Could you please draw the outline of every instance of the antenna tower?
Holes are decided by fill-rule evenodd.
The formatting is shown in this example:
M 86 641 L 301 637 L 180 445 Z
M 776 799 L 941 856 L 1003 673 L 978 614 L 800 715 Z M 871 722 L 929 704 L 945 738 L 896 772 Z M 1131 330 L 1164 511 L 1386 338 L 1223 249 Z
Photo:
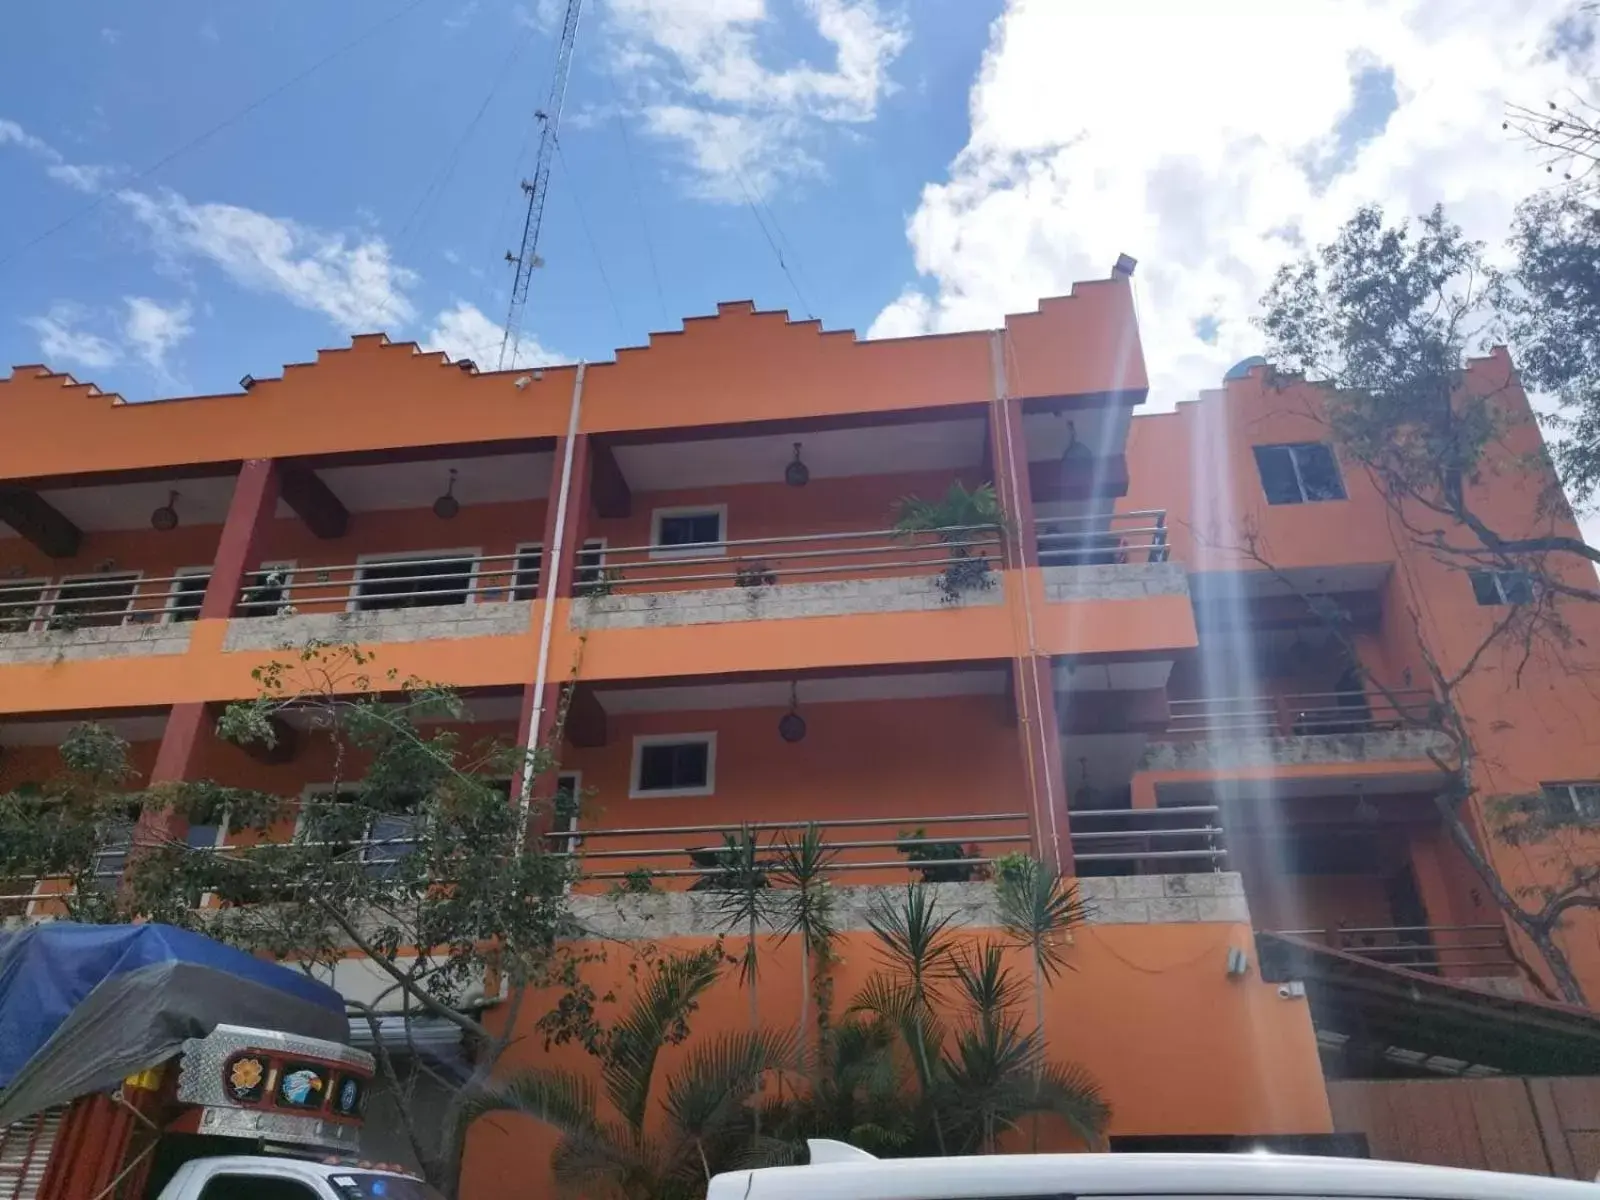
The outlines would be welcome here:
M 521 187 L 528 199 L 519 253 L 506 252 L 506 259 L 515 269 L 508 312 L 497 366 L 499 370 L 514 365 L 520 342 L 522 319 L 534 270 L 542 265 L 537 253 L 551 167 L 554 156 L 583 0 L 568 0 L 559 41 L 550 93 L 545 106 L 533 114 L 540 127 L 539 146 L 532 179 L 522 180 Z

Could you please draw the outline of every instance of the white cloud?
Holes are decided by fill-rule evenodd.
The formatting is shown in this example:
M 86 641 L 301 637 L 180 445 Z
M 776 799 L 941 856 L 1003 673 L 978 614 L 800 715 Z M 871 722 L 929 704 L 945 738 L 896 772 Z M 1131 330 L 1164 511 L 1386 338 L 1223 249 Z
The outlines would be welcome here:
M 101 369 L 114 365 L 122 359 L 119 347 L 110 340 L 81 327 L 89 315 L 81 306 L 67 302 L 59 302 L 52 305 L 47 315 L 28 318 L 23 322 L 37 334 L 41 353 L 46 364 L 57 369 L 64 366 Z
M 452 14 L 443 18 L 442 23 L 446 28 L 455 31 L 465 28 L 472 20 L 479 8 L 478 0 L 468 0 L 468 3 L 464 4 Z
M 125 189 L 117 196 L 150 233 L 158 249 L 176 261 L 194 257 L 211 262 L 241 286 L 281 296 L 306 309 L 324 313 L 345 333 L 397 328 L 412 319 L 415 310 L 404 291 L 415 282 L 415 274 L 393 262 L 387 242 L 374 233 L 353 239 L 238 206 L 216 203 L 192 204 L 176 192 L 164 191 L 159 196 Z
M 121 31 L 112 27 L 103 27 L 100 31 L 100 35 L 103 41 L 110 45 L 115 45 L 120 39 L 121 35 Z
M 147 297 L 129 296 L 124 298 L 126 309 L 122 330 L 124 340 L 136 355 L 154 371 L 163 376 L 167 375 L 167 356 L 174 347 L 194 333 L 190 320 L 193 311 L 188 303 L 180 302 L 169 307 Z
M 444 309 L 437 314 L 433 326 L 420 341 L 425 349 L 445 352 L 453 359 L 469 358 L 483 370 L 497 369 L 505 327 L 492 320 L 473 304 L 458 300 L 452 308 Z M 514 360 L 506 365 L 508 369 L 548 365 L 571 360 L 544 348 L 526 333 L 522 338 Z
M 907 229 L 920 279 L 883 310 L 871 330 L 875 336 L 990 326 L 1081 279 L 1105 278 L 1119 251 L 1141 260 L 1135 282 L 1155 407 L 1217 385 L 1228 366 L 1262 346 L 1251 319 L 1277 265 L 1329 237 L 1357 205 L 1373 201 L 1397 219 L 1442 201 L 1471 236 L 1502 240 L 1513 203 L 1544 182 L 1538 160 L 1500 131 L 1505 102 L 1541 103 L 1597 73 L 1596 46 L 1574 38 L 1552 55 L 1552 29 L 1571 8 L 1570 0 L 1476 0 L 1443 6 L 1424 0 L 1221 0 L 1206 4 L 1161 0 L 1011 0 L 994 33 L 970 99 L 971 135 L 943 183 L 927 185 Z M 1396 107 L 1385 123 L 1361 74 L 1392 70 Z M 1367 132 L 1334 154 L 1334 130 Z
M 650 132 L 677 144 L 699 176 L 695 190 L 711 200 L 742 201 L 746 190 L 767 191 L 779 180 L 817 172 L 818 162 L 810 147 L 825 127 L 873 121 L 880 101 L 890 88 L 889 69 L 907 41 L 904 20 L 888 15 L 876 0 L 793 0 L 794 13 L 831 49 L 832 65 L 823 68 L 808 62 L 768 65 L 782 31 L 766 0 L 609 0 L 605 27 L 612 36 L 612 67 Z
M 112 167 L 70 163 L 60 151 L 43 139 L 29 133 L 17 122 L 0 117 L 0 146 L 13 145 L 44 162 L 46 173 L 52 179 L 85 193 L 96 193 L 116 170 Z

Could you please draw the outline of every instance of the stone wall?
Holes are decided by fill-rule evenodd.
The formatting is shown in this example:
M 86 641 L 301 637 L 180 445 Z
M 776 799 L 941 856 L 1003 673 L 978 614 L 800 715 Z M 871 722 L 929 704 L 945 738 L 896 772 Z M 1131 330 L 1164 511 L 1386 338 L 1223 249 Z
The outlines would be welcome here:
M 447 605 L 383 611 L 249 617 L 231 619 L 224 642 L 225 651 L 270 650 L 301 646 L 313 640 L 389 643 L 437 639 L 516 635 L 527 632 L 531 620 L 529 600 L 475 604 Z
M 578 599 L 571 608 L 574 628 L 609 629 L 694 625 L 712 623 L 885 612 L 928 611 L 975 605 L 999 605 L 1002 601 L 1001 575 L 993 573 L 991 588 L 963 592 L 956 600 L 948 600 L 932 575 L 779 585 L 754 588 L 732 587 L 653 592 L 633 592 Z
M 1250 922 L 1241 878 L 1235 871 L 1200 874 L 1080 878 L 1080 895 L 1089 907 L 1089 924 L 1137 924 L 1221 922 Z M 620 939 L 643 939 L 673 936 L 713 936 L 727 927 L 717 893 L 665 890 L 636 896 L 574 895 L 571 899 L 573 918 L 592 935 Z M 1000 922 L 993 883 L 930 884 L 939 912 L 953 912 L 953 925 L 980 928 L 998 927 Z M 846 885 L 834 888 L 836 927 L 843 932 L 867 931 L 866 916 L 874 904 L 902 895 L 902 887 Z
M 1188 594 L 1187 574 L 1179 563 L 1061 566 L 1044 568 L 1043 575 L 1046 598 L 1048 602 L 1065 602 L 1106 599 L 1130 599 L 1152 596 Z
M 1442 734 L 1427 730 L 1394 730 L 1351 734 L 1328 734 L 1287 737 L 1232 737 L 1225 740 L 1201 741 L 1152 741 L 1146 749 L 1138 769 L 1142 771 L 1188 771 L 1277 765 L 1281 766 L 1403 760 L 1428 761 L 1430 751 L 1442 754 L 1448 751 L 1448 741 Z
M 0 634 L 0 664 L 44 663 L 180 654 L 188 650 L 191 628 L 189 623 L 153 623 Z

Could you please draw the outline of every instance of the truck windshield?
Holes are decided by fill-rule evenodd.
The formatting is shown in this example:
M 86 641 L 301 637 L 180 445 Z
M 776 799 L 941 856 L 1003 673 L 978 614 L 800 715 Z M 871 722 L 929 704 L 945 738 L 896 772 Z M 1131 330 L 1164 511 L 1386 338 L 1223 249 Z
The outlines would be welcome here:
M 440 1194 L 424 1181 L 400 1176 L 362 1172 L 350 1172 L 333 1175 L 329 1180 L 343 1200 L 442 1200 Z

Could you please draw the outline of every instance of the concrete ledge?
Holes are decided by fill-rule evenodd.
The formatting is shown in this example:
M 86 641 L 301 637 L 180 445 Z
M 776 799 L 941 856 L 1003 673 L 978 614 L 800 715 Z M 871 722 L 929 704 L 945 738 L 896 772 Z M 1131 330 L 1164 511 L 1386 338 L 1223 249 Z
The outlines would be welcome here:
M 1232 871 L 1210 874 L 1080 878 L 1080 893 L 1090 909 L 1089 925 L 1222 922 L 1250 922 L 1241 877 Z M 580 929 L 591 936 L 627 940 L 680 936 L 713 936 L 719 932 L 731 932 L 718 908 L 719 895 L 707 892 L 667 891 L 633 895 L 572 895 L 570 912 Z M 939 912 L 953 912 L 953 925 L 974 928 L 999 928 L 1000 921 L 992 882 L 929 884 Z M 877 903 L 892 902 L 904 889 L 900 886 L 834 886 L 836 927 L 842 932 L 868 931 L 867 915 Z M 769 924 L 761 930 L 768 936 L 776 932 Z
M 49 663 L 67 661 L 100 660 L 144 656 L 182 654 L 188 650 L 191 631 L 190 623 L 153 623 L 0 634 L 0 664 Z
M 224 651 L 271 650 L 302 646 L 313 640 L 391 643 L 438 639 L 517 635 L 529 631 L 532 601 L 511 601 L 479 604 L 448 605 L 387 611 L 265 616 L 230 619 L 224 642 Z
M 1001 604 L 1003 583 L 999 572 L 993 572 L 990 588 L 963 592 L 956 601 L 947 598 L 931 575 L 768 586 L 753 588 L 735 587 L 617 594 L 577 599 L 571 609 L 571 627 L 585 629 L 619 629 L 888 612 L 921 611 Z
M 1430 761 L 1430 751 L 1444 755 L 1450 746 L 1445 735 L 1429 730 L 1395 730 L 1353 734 L 1328 734 L 1291 737 L 1251 737 L 1198 741 L 1152 741 L 1146 748 L 1138 769 L 1142 771 L 1185 771 L 1261 766 L 1283 766 L 1391 761 Z
M 1045 567 L 1042 573 L 1047 601 L 1054 603 L 1106 599 L 1131 599 L 1149 596 L 1188 595 L 1187 573 L 1179 563 L 1164 563 L 1067 566 Z

